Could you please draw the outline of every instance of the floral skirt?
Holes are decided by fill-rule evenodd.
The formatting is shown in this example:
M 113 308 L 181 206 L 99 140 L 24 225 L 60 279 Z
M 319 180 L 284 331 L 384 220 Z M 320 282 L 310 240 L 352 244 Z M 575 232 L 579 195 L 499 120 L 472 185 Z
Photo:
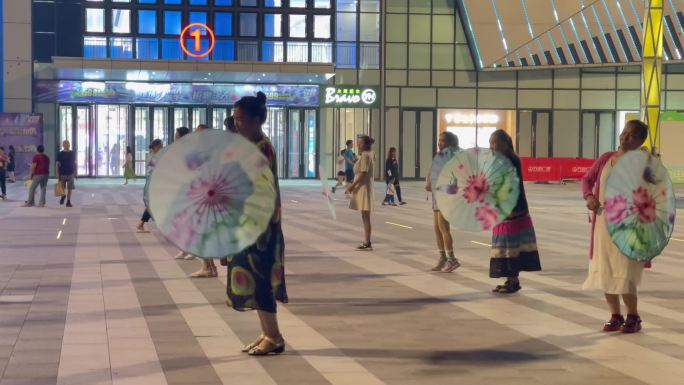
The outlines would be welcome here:
M 520 271 L 541 271 L 541 266 L 540 261 L 533 224 L 529 213 L 525 215 L 505 221 L 495 226 L 493 230 L 492 245 L 490 264 L 490 278 L 511 277 L 518 277 Z
M 284 303 L 288 301 L 286 290 L 284 272 L 284 241 L 280 223 L 273 223 L 257 243 L 251 246 L 244 251 L 234 256 L 228 258 L 227 291 L 229 305 L 238 311 L 259 310 L 271 313 L 276 313 L 276 300 Z

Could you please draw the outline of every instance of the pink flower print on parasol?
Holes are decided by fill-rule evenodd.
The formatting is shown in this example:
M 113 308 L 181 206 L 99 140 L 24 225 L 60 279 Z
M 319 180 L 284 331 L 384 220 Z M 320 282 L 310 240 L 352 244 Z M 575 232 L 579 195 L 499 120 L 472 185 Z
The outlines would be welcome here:
M 484 202 L 485 197 L 489 190 L 489 186 L 487 178 L 484 174 L 481 173 L 477 175 L 473 175 L 469 177 L 465 187 L 463 195 L 466 199 L 468 203 Z
M 484 205 L 476 209 L 476 217 L 478 221 L 481 225 L 483 230 L 489 230 L 498 224 L 499 220 L 498 218 L 499 214 L 497 210 L 488 205 Z
M 613 198 L 606 200 L 605 207 L 606 216 L 609 223 L 616 224 L 620 223 L 626 219 L 629 215 L 628 203 L 626 198 L 620 195 Z
M 656 204 L 655 200 L 644 187 L 639 187 L 633 194 L 633 201 L 634 205 L 632 208 L 632 212 L 637 215 L 639 220 L 643 224 L 647 224 L 655 221 L 656 217 Z

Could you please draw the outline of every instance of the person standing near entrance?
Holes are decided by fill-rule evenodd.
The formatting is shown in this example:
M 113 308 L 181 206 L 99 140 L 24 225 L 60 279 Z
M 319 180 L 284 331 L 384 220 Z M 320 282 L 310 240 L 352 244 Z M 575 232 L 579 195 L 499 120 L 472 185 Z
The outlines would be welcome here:
M 356 155 L 352 150 L 354 144 L 352 140 L 347 140 L 346 145 L 346 149 L 344 153 L 345 165 L 346 181 L 351 184 L 354 180 L 355 175 L 354 170 L 354 166 L 358 159 Z
M 397 198 L 400 205 L 404 205 L 407 203 L 402 200 L 401 188 L 399 180 L 399 166 L 397 158 L 397 150 L 395 147 L 391 147 L 388 151 L 385 167 L 385 179 L 388 184 L 392 181 L 394 189 L 396 193 Z
M 45 207 L 46 190 L 49 176 L 50 164 L 50 160 L 48 156 L 44 154 L 45 149 L 43 145 L 39 145 L 37 148 L 37 154 L 33 157 L 30 176 L 31 184 L 29 191 L 28 202 L 22 207 L 31 207 L 35 206 L 35 195 L 36 189 L 40 186 L 41 190 L 40 207 Z
M 0 199 L 5 200 L 6 198 L 6 169 L 9 162 L 9 157 L 6 155 L 4 147 L 0 146 Z
M 125 181 L 124 185 L 128 184 L 129 179 L 136 180 L 136 177 L 134 167 L 134 160 L 131 148 L 130 146 L 126 146 L 126 155 L 124 167 L 124 175 Z
M 13 145 L 9 145 L 8 149 L 9 151 L 8 157 L 9 159 L 7 170 L 10 184 L 11 183 L 15 183 L 16 181 L 15 168 L 16 166 L 15 161 L 16 153 L 15 149 Z
M 365 135 L 360 137 L 357 144 L 362 157 L 355 163 L 354 168 L 355 179 L 347 188 L 347 192 L 351 194 L 350 209 L 361 212 L 364 231 L 364 240 L 362 244 L 356 248 L 360 251 L 372 251 L 371 234 L 371 214 L 374 204 L 374 185 L 375 154 L 372 149 L 375 140 L 369 136 Z
M 66 199 L 66 207 L 72 207 L 71 200 L 72 192 L 75 188 L 76 162 L 75 155 L 71 149 L 69 140 L 64 140 L 62 144 L 63 150 L 57 155 L 56 164 L 55 166 L 58 183 L 63 183 L 66 194 L 60 198 L 60 205 L 64 204 Z

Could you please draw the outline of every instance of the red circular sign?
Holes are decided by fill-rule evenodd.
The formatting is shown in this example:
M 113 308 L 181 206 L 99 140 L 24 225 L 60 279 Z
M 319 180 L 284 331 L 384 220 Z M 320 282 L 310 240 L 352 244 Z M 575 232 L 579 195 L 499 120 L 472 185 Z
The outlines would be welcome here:
M 189 56 L 195 58 L 202 58 L 208 56 L 213 51 L 215 44 L 215 37 L 214 33 L 207 25 L 200 23 L 193 23 L 186 26 L 182 31 L 180 35 L 181 49 Z M 210 45 L 207 50 L 203 50 L 201 45 L 202 29 L 205 29 L 210 39 Z M 189 48 L 185 46 L 188 42 L 185 37 L 187 32 L 193 27 L 197 28 L 188 33 L 192 47 Z

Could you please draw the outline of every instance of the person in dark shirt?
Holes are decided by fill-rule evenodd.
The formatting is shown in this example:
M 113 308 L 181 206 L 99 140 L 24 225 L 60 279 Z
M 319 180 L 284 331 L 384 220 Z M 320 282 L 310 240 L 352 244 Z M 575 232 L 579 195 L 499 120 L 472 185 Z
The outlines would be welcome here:
M 393 180 L 394 189 L 395 189 L 399 204 L 402 205 L 406 204 L 402 198 L 401 188 L 399 180 L 399 164 L 397 158 L 397 149 L 394 147 L 390 147 L 387 157 L 385 165 L 385 179 L 387 184 L 391 180 Z
M 4 147 L 0 146 L 0 199 L 6 199 L 6 170 L 9 163 L 9 157 L 6 155 Z
M 62 142 L 63 147 L 63 151 L 59 152 L 56 162 L 56 176 L 59 183 L 63 183 L 66 194 L 60 198 L 60 205 L 64 204 L 66 199 L 66 207 L 72 207 L 71 200 L 72 192 L 75 188 L 75 179 L 77 167 L 76 166 L 75 154 L 71 150 L 69 141 L 67 140 Z
M 514 151 L 512 139 L 504 130 L 497 130 L 490 136 L 490 146 L 492 150 L 505 156 L 509 159 L 515 168 L 519 181 L 519 194 L 517 203 L 510 215 L 504 221 L 493 228 L 492 247 L 490 265 L 490 278 L 497 278 L 507 277 L 506 282 L 502 285 L 497 285 L 492 292 L 503 294 L 515 293 L 521 289 L 519 278 L 519 271 L 540 271 L 541 267 L 534 228 L 530 215 L 524 188 L 521 161 Z
M 344 154 L 345 162 L 345 167 L 346 179 L 348 183 L 353 183 L 355 175 L 354 174 L 354 165 L 358 159 L 357 155 L 352 151 L 354 144 L 352 140 L 347 140 L 346 145 L 347 146 Z
M 15 149 L 13 145 L 9 145 L 8 147 L 9 153 L 8 152 L 9 162 L 7 168 L 8 175 L 10 184 L 11 183 L 15 183 L 16 181 L 15 168 L 16 167 L 15 160 L 16 153 Z
M 31 207 L 35 206 L 35 192 L 39 185 L 41 190 L 40 208 L 45 206 L 46 190 L 49 176 L 50 164 L 50 160 L 48 156 L 44 154 L 44 146 L 40 144 L 37 148 L 37 153 L 33 158 L 31 168 L 31 175 L 30 173 L 31 185 L 29 191 L 28 201 L 23 207 Z

